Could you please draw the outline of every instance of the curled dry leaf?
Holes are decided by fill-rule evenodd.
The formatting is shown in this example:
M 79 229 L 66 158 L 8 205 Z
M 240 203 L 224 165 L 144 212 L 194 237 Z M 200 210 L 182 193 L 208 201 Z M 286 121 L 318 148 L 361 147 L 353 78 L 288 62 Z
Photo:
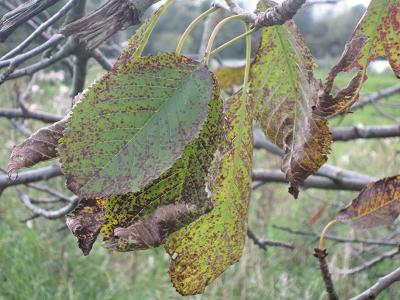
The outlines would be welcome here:
M 360 91 L 363 83 L 367 78 L 367 69 L 370 62 L 380 57 L 386 57 L 388 60 L 396 76 L 400 78 L 400 4 L 398 0 L 372 0 L 365 14 L 353 34 L 345 49 L 339 62 L 333 67 L 328 76 L 326 85 L 317 105 L 316 112 L 322 116 L 332 116 L 346 111 L 358 100 Z M 339 91 L 336 95 L 332 95 L 332 91 L 335 79 L 339 73 L 353 70 L 357 69 L 357 74 L 352 78 L 347 87 Z
M 40 129 L 22 143 L 14 147 L 9 160 L 8 169 L 8 173 L 10 177 L 16 173 L 22 168 L 30 167 L 40 162 L 55 158 L 58 156 L 57 148 L 58 146 L 58 141 L 63 135 L 63 131 L 68 123 L 68 115 L 61 120 L 51 125 Z
M 225 136 L 226 140 L 221 152 L 216 153 L 213 166 L 209 174 L 209 189 L 214 209 L 197 220 L 168 237 L 165 248 L 171 258 L 169 273 L 173 284 L 180 294 L 187 295 L 202 293 L 204 289 L 231 265 L 238 261 L 242 254 L 246 233 L 247 213 L 251 190 L 252 154 L 253 145 L 252 140 L 252 113 L 253 107 L 252 100 L 240 92 L 228 99 L 225 108 Z
M 395 176 L 393 177 L 385 178 L 373 183 L 368 184 L 352 202 L 337 214 L 336 219 L 341 222 L 356 228 L 368 228 L 383 225 L 391 225 L 400 213 L 400 176 Z
M 313 68 L 314 64 L 311 54 L 292 20 L 281 26 L 268 27 L 264 29 L 256 56 L 251 69 L 251 88 L 255 98 L 255 118 L 260 124 L 267 138 L 276 145 L 285 151 L 282 164 L 282 170 L 290 184 L 290 191 L 296 198 L 298 194 L 298 186 L 310 175 L 316 171 L 326 162 L 332 141 L 331 134 L 326 119 L 314 113 L 314 108 L 318 101 L 318 97 L 321 87 L 319 82 L 313 77 Z M 266 8 L 262 5 L 261 10 Z

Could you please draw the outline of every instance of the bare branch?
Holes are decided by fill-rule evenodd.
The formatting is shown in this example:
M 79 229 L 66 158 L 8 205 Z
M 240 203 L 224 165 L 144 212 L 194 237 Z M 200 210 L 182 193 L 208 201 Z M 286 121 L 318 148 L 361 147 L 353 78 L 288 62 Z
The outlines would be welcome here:
M 343 275 L 352 275 L 361 272 L 370 268 L 383 261 L 388 258 L 392 258 L 400 253 L 400 249 L 398 248 L 393 250 L 385 252 L 381 255 L 374 258 L 358 266 L 348 270 L 336 269 L 336 273 Z
M 1 58 L 0 59 L 0 60 L 4 60 L 9 58 L 21 52 L 41 33 L 56 22 L 62 17 L 67 14 L 68 11 L 75 5 L 78 0 L 70 0 L 67 4 L 63 6 L 60 10 L 45 22 L 40 25 L 32 34 L 28 36 L 25 40 L 12 50 Z
M 25 53 L 18 55 L 15 57 L 11 59 L 1 60 L 0 63 L 0 67 L 8 66 L 12 66 L 14 70 L 18 65 L 27 60 L 39 54 L 44 52 L 47 49 L 53 47 L 58 44 L 63 40 L 66 38 L 61 34 L 57 34 L 53 36 L 47 41 L 35 48 Z
M 94 49 L 91 54 L 92 56 L 103 68 L 104 69 L 108 71 L 111 70 L 113 65 L 111 64 L 102 52 L 98 49 Z
M 376 298 L 383 290 L 387 288 L 392 284 L 397 281 L 400 281 L 400 267 L 389 274 L 383 277 L 379 278 L 377 282 L 370 288 L 359 295 L 351 299 L 352 300 L 371 300 Z
M 60 218 L 64 216 L 70 212 L 77 206 L 79 202 L 79 198 L 76 196 L 71 197 L 71 199 L 69 203 L 65 206 L 57 210 L 50 210 L 44 209 L 32 203 L 28 195 L 24 194 L 20 194 L 20 199 L 24 205 L 36 215 L 49 219 L 55 219 Z
M 367 105 L 375 103 L 380 100 L 384 98 L 388 97 L 397 93 L 400 93 L 400 85 L 396 85 L 380 91 L 363 96 L 360 101 L 356 103 L 351 107 L 351 111 L 354 111 L 358 109 L 362 108 Z
M 17 178 L 13 180 L 10 179 L 8 175 L 4 175 L 0 176 L 0 192 L 1 192 L 8 187 L 13 186 L 46 180 L 55 177 L 63 175 L 60 168 L 58 165 L 52 165 L 52 166 L 40 168 L 39 169 L 27 171 L 19 173 Z
M 11 119 L 11 118 L 15 118 L 32 119 L 40 121 L 47 123 L 53 123 L 58 121 L 62 119 L 62 117 L 57 115 L 51 114 L 45 112 L 16 109 L 0 108 L 0 117 L 3 117 Z
M 325 285 L 326 291 L 329 297 L 329 300 L 337 300 L 339 299 L 334 288 L 334 287 L 328 265 L 326 261 L 326 258 L 328 254 L 326 250 L 327 249 L 321 249 L 315 248 L 314 251 L 314 255 L 318 260 L 321 273 L 323 280 Z
M 358 178 L 350 178 L 346 177 L 339 180 L 335 180 L 325 177 L 315 175 L 311 175 L 300 185 L 304 188 L 312 188 L 336 190 L 359 191 L 371 181 L 367 180 L 363 180 Z M 253 181 L 268 183 L 270 182 L 281 183 L 288 183 L 284 173 L 280 170 L 257 169 L 253 173 Z
M 292 243 L 283 242 L 279 241 L 267 240 L 260 240 L 249 228 L 247 231 L 247 235 L 254 243 L 256 245 L 262 249 L 266 251 L 269 246 L 274 247 L 278 247 L 294 250 L 295 248 Z
M 53 5 L 60 0 L 39 0 L 37 1 L 27 1 L 11 11 L 7 13 L 1 18 L 0 23 L 0 42 L 2 42 L 16 29 L 22 24 L 49 7 Z
M 400 242 L 385 241 L 377 240 L 352 239 L 345 238 L 328 235 L 327 235 L 323 238 L 326 240 L 330 240 L 341 243 L 358 243 L 366 245 L 370 245 L 391 246 L 399 246 Z M 305 231 L 295 230 L 291 228 L 282 226 L 274 225 L 272 225 L 273 228 L 287 232 L 291 234 L 306 236 L 312 237 L 317 239 L 320 237 L 320 233 Z
M 379 126 L 357 126 L 342 128 L 334 128 L 332 132 L 334 141 L 345 141 L 357 139 L 385 138 L 394 137 L 400 137 L 400 125 L 381 125 Z

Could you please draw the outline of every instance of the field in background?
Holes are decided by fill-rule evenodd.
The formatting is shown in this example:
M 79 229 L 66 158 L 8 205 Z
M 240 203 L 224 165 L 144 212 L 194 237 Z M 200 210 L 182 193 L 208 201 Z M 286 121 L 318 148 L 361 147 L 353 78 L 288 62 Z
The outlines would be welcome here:
M 88 257 L 83 257 L 76 244 L 75 238 L 66 230 L 62 220 L 52 221 L 37 219 L 24 223 L 20 221 L 31 215 L 19 201 L 14 190 L 10 188 L 0 198 L 0 299 L 180 299 L 168 279 L 168 258 L 162 248 L 132 253 L 110 253 L 103 249 L 98 241 Z M 302 230 L 319 232 L 327 222 L 333 218 L 337 210 L 353 198 L 356 193 L 313 190 L 302 191 L 298 200 L 294 200 L 287 192 L 287 185 L 269 184 L 255 191 L 252 199 L 249 220 L 250 227 L 261 238 L 294 242 L 296 251 L 270 247 L 267 251 L 261 250 L 248 240 L 243 258 L 207 289 L 206 294 L 192 299 L 308 299 L 313 300 L 323 299 L 323 286 L 316 261 L 312 254 L 316 239 L 292 235 L 276 229 L 270 225 L 282 225 Z M 328 163 L 379 177 L 399 174 L 400 139 L 396 139 L 342 142 L 334 144 Z M 330 121 L 331 126 L 349 126 L 355 124 L 383 124 L 394 123 L 387 116 L 399 117 L 399 96 L 380 101 L 379 112 L 372 105 L 343 118 L 336 118 Z M 32 108 L 63 114 L 69 109 L 68 88 L 60 81 L 52 82 L 48 79 L 40 81 L 32 100 Z M 348 299 L 371 285 L 378 277 L 391 271 L 398 263 L 388 260 L 366 272 L 350 277 L 339 276 L 334 272 L 335 284 L 341 299 Z M 341 269 L 359 264 L 350 245 L 325 242 L 330 253 L 328 260 Z M 8 121 L 0 119 L 1 137 L 0 166 L 5 168 L 10 151 L 15 141 L 22 141 L 24 136 L 12 128 Z M 381 74 L 371 74 L 363 90 L 365 93 L 379 90 L 400 82 L 390 72 Z M 331 233 L 348 237 L 382 238 L 390 232 L 385 227 L 367 231 L 351 230 L 338 224 Z M 255 153 L 255 168 L 279 168 L 279 159 L 260 150 Z M 11 107 L 13 86 L 9 83 L 3 86 L 0 93 L 0 105 Z M 311 226 L 307 224 L 307 219 L 324 203 L 329 205 L 321 219 Z M 381 295 L 379 299 L 395 299 L 400 287 L 394 286 Z M 60 178 L 49 181 L 49 185 L 62 187 L 64 182 Z M 93 68 L 89 81 L 99 76 L 98 69 Z M 28 126 L 33 130 L 41 126 L 39 122 L 29 122 Z M 321 78 L 327 73 L 323 70 L 317 70 L 317 76 Z M 336 84 L 341 85 L 347 80 L 343 75 Z

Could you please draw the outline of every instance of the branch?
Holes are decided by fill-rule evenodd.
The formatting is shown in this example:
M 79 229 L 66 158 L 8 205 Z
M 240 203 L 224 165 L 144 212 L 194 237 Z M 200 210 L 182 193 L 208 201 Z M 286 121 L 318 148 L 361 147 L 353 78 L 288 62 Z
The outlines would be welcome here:
M 311 175 L 300 185 L 304 188 L 312 188 L 336 190 L 359 191 L 365 187 L 371 180 L 363 180 L 356 178 L 349 178 L 347 177 L 343 178 L 339 181 L 333 180 L 329 178 L 315 175 Z M 284 183 L 288 182 L 283 172 L 279 170 L 258 169 L 253 172 L 253 181 L 268 183 L 269 182 Z
M 314 251 L 314 255 L 318 260 L 321 273 L 329 299 L 330 300 L 337 300 L 339 299 L 334 288 L 334 287 L 328 265 L 327 266 L 326 258 L 328 254 L 326 250 L 327 249 L 321 249 L 315 248 Z
M 66 38 L 62 35 L 60 34 L 56 34 L 49 39 L 49 40 L 35 48 L 34 48 L 27 52 L 22 54 L 18 55 L 12 59 L 0 60 L 0 67 L 10 66 L 13 70 L 20 64 L 25 61 L 39 54 L 44 52 L 47 49 L 59 44 L 59 43 Z
M 16 109 L 0 108 L 0 117 L 3 117 L 11 119 L 11 118 L 15 118 L 32 119 L 40 121 L 47 123 L 53 123 L 58 121 L 62 119 L 62 117 L 57 115 L 50 114 L 45 112 L 24 110 L 20 109 Z
M 32 34 L 28 36 L 25 40 L 12 50 L 1 58 L 0 60 L 4 60 L 9 58 L 21 52 L 39 35 L 45 30 L 56 22 L 62 17 L 67 14 L 68 11 L 75 5 L 78 0 L 70 0 L 67 4 L 63 6 L 60 10 L 45 22 L 40 25 Z
M 344 238 L 328 235 L 327 235 L 323 238 L 326 240 L 330 240 L 341 243 L 358 243 L 366 245 L 370 245 L 391 246 L 399 246 L 400 242 L 395 242 L 376 240 L 353 239 Z M 291 234 L 306 236 L 312 237 L 315 238 L 319 238 L 321 233 L 317 233 L 305 231 L 295 230 L 287 227 L 275 225 L 272 225 L 273 228 L 287 232 Z
M 42 181 L 43 180 L 47 180 L 54 177 L 61 176 L 62 174 L 60 167 L 57 165 L 52 165 L 52 166 L 40 168 L 39 169 L 27 171 L 19 173 L 16 179 L 11 180 L 8 175 L 4 175 L 0 176 L 0 193 L 5 189 L 11 186 L 14 186 L 22 184 L 26 184 L 34 182 Z
M 351 299 L 352 300 L 371 300 L 376 298 L 383 290 L 387 288 L 392 284 L 397 281 L 400 281 L 400 267 L 389 274 L 385 276 L 378 279 L 378 280 L 372 287 L 365 291 L 361 294 Z
M 333 139 L 336 141 L 345 141 L 357 139 L 383 138 L 396 137 L 400 137 L 400 125 L 384 125 L 380 126 L 356 126 L 344 128 L 334 128 L 332 132 L 333 134 Z
M 39 207 L 32 203 L 28 195 L 24 194 L 20 194 L 20 199 L 24 205 L 36 215 L 38 215 L 48 219 L 56 219 L 64 216 L 70 212 L 77 206 L 79 202 L 79 198 L 76 196 L 71 197 L 70 202 L 65 206 L 57 210 L 49 210 Z
M 400 253 L 400 249 L 398 248 L 393 250 L 385 252 L 381 255 L 374 258 L 356 267 L 347 270 L 337 269 L 337 273 L 341 274 L 342 275 L 352 275 L 361 272 L 370 268 L 383 261 L 388 258 L 392 258 Z
M 261 12 L 253 13 L 247 12 L 243 9 L 233 0 L 224 0 L 228 6 L 228 10 L 232 13 L 238 15 L 242 15 L 246 16 L 247 21 L 257 27 L 265 27 L 284 24 L 288 20 L 292 19 L 297 12 L 305 2 L 307 0 L 286 0 L 281 3 L 269 8 L 265 12 Z M 216 4 L 219 7 L 227 9 L 226 7 Z
M 92 57 L 107 71 L 111 70 L 113 66 L 108 60 L 105 56 L 99 49 L 96 49 L 91 52 Z
M 15 30 L 21 25 L 33 17 L 59 1 L 60 0 L 40 0 L 36 1 L 27 1 L 19 6 L 13 10 L 7 13 L 1 18 L 0 23 L 0 42 L 2 42 Z
M 362 97 L 362 99 L 351 107 L 350 111 L 354 111 L 358 109 L 362 108 L 367 105 L 372 104 L 378 101 L 383 98 L 385 98 L 397 93 L 400 93 L 400 85 L 396 85 L 388 88 Z
M 280 247 L 292 250 L 296 249 L 295 248 L 292 243 L 283 242 L 279 241 L 267 240 L 260 240 L 249 228 L 247 231 L 247 235 L 254 243 L 256 245 L 262 249 L 267 251 L 267 247 Z

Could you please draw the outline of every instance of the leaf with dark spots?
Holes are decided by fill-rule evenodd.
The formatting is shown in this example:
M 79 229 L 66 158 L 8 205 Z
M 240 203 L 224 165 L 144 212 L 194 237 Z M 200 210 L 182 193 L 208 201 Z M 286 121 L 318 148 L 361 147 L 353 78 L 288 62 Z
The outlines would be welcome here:
M 101 230 L 104 238 L 104 246 L 110 250 L 129 251 L 159 246 L 164 243 L 169 234 L 192 222 L 212 208 L 211 202 L 206 189 L 206 180 L 215 152 L 221 144 L 223 123 L 222 114 L 222 102 L 219 97 L 218 90 L 215 90 L 209 105 L 209 112 L 205 123 L 202 127 L 198 137 L 187 146 L 182 155 L 166 173 L 148 183 L 144 188 L 137 192 L 132 192 L 121 196 L 117 195 L 108 198 L 105 210 L 105 223 Z
M 368 184 L 353 201 L 336 215 L 336 219 L 341 222 L 356 228 L 367 228 L 385 225 L 391 225 L 400 214 L 400 175 L 382 179 L 373 183 Z
M 59 150 L 62 169 L 67 179 L 68 188 L 82 198 L 105 197 L 139 191 L 144 186 L 168 170 L 182 154 L 186 146 L 197 137 L 209 113 L 209 104 L 217 88 L 211 72 L 204 66 L 186 57 L 165 53 L 131 60 L 115 73 L 110 73 L 94 84 L 84 93 L 82 101 L 74 107 L 69 125 L 60 142 Z
M 68 227 L 71 231 L 78 239 L 78 243 L 79 247 L 85 255 L 89 254 L 96 239 L 100 231 L 101 227 L 104 223 L 104 208 L 106 199 L 102 198 L 95 198 L 97 199 L 86 200 L 82 200 L 76 208 L 71 213 L 66 216 L 66 223 Z
M 350 40 L 347 44 L 340 60 L 331 70 L 327 78 L 327 82 L 321 97 L 316 107 L 316 113 L 322 116 L 331 116 L 345 112 L 359 99 L 359 94 L 364 81 L 367 80 L 367 69 L 370 62 L 381 57 L 386 57 L 396 76 L 400 79 L 400 4 L 398 0 L 372 0 L 365 14 L 355 30 Z M 347 86 L 334 95 L 332 93 L 335 78 L 342 72 L 348 72 L 354 69 L 357 69 L 357 74 L 353 77 Z
M 320 83 L 313 77 L 313 69 L 314 63 L 311 55 L 301 35 L 297 30 L 293 21 L 288 21 L 282 26 L 274 26 L 263 29 L 261 40 L 256 56 L 251 69 L 251 89 L 255 99 L 255 116 L 269 140 L 285 151 L 282 166 L 282 170 L 290 184 L 289 190 L 296 198 L 298 193 L 298 186 L 310 175 L 316 171 L 326 162 L 332 141 L 330 131 L 326 119 L 314 113 L 313 109 L 317 103 L 320 90 Z M 265 6 L 260 8 L 265 10 Z
M 222 150 L 216 153 L 213 166 L 209 173 L 208 187 L 213 205 L 212 210 L 187 226 L 169 236 L 165 245 L 166 250 L 171 257 L 169 273 L 173 284 L 180 294 L 187 295 L 202 293 L 204 289 L 231 265 L 238 261 L 241 257 L 245 241 L 248 205 L 251 192 L 252 153 L 253 148 L 252 133 L 253 107 L 252 100 L 240 92 L 227 100 L 225 108 L 225 142 Z
M 62 137 L 65 128 L 68 121 L 68 115 L 61 120 L 51 125 L 40 129 L 22 143 L 14 147 L 11 154 L 8 166 L 8 172 L 9 176 L 12 176 L 22 168 L 30 167 L 40 162 L 55 158 L 58 156 L 57 148 L 58 144 L 58 140 Z

